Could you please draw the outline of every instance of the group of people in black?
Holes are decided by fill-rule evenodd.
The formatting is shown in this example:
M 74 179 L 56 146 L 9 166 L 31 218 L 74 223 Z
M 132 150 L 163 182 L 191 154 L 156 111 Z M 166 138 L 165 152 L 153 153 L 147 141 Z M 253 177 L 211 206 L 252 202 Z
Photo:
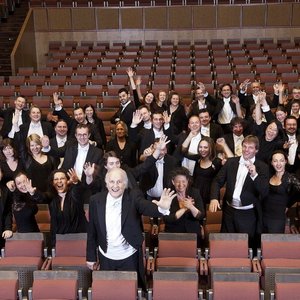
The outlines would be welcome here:
M 51 217 L 51 243 L 55 245 L 55 234 L 88 232 L 87 261 L 88 267 L 93 269 L 98 258 L 103 269 L 130 270 L 141 270 L 142 242 L 141 214 L 160 218 L 164 221 L 166 232 L 192 232 L 197 234 L 201 246 L 201 225 L 208 209 L 212 212 L 223 209 L 222 232 L 248 233 L 250 246 L 257 247 L 261 233 L 284 233 L 286 218 L 286 210 L 297 202 L 300 189 L 299 173 L 300 161 L 298 127 L 300 104 L 300 88 L 294 86 L 291 100 L 284 96 L 285 86 L 281 83 L 274 84 L 274 98 L 269 99 L 258 82 L 245 81 L 240 85 L 238 93 L 234 93 L 231 84 L 222 84 L 217 98 L 207 94 L 204 84 L 199 83 L 194 92 L 195 97 L 190 105 L 185 105 L 177 93 L 160 91 L 157 96 L 151 91 L 141 96 L 140 87 L 141 81 L 132 70 L 127 69 L 133 98 L 126 87 L 119 90 L 120 107 L 110 120 L 115 127 L 114 135 L 107 142 L 103 123 L 92 105 L 75 108 L 71 117 L 63 106 L 63 100 L 57 94 L 53 94 L 54 110 L 44 118 L 40 109 L 33 104 L 27 112 L 25 98 L 19 96 L 15 101 L 15 107 L 0 111 L 3 122 L 1 131 L 2 139 L 2 155 L 0 163 L 1 191 L 0 206 L 2 242 L 12 236 L 12 220 L 14 216 L 17 232 L 30 232 L 39 231 L 35 217 L 40 202 L 48 204 Z M 85 215 L 84 204 L 89 204 L 89 218 Z M 224 198 L 220 197 L 225 188 Z

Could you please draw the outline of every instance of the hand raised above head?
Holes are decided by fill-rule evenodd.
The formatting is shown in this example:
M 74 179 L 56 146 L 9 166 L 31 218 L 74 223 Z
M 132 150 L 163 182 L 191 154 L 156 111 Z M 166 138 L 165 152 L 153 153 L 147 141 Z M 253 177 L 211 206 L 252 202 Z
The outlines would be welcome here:
M 176 197 L 176 192 L 174 190 L 168 189 L 164 188 L 166 189 L 164 189 L 159 201 L 155 200 L 151 201 L 154 203 L 159 207 L 162 209 L 169 210 L 173 199 Z

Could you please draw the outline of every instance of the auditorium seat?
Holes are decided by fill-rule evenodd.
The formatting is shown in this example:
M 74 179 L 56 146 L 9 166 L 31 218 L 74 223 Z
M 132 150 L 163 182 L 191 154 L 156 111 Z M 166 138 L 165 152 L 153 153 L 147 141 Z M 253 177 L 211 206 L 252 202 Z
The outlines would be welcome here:
M 121 271 L 93 271 L 92 277 L 93 275 L 92 285 L 88 292 L 88 300 L 113 300 L 117 299 L 121 297 L 124 300 L 130 300 L 135 299 L 142 300 L 142 290 L 138 289 L 137 276 L 137 272 Z
M 148 289 L 148 300 L 163 300 L 167 299 L 178 300 L 186 299 L 193 300 L 203 299 L 203 293 L 198 287 L 198 274 L 195 272 L 154 272 L 153 277 L 153 288 Z
M 45 84 L 46 80 L 46 79 L 45 75 L 31 75 L 28 80 L 28 84 L 33 85 L 40 86 L 40 87 Z
M 37 105 L 39 108 L 44 109 L 50 109 L 50 96 L 33 96 L 32 99 L 32 103 L 33 105 Z
M 2 252 L 2 257 L 0 260 L 0 270 L 12 270 L 18 271 L 19 282 L 19 286 L 23 289 L 25 294 L 26 294 L 29 287 L 32 286 L 33 271 L 41 269 L 43 262 L 43 258 L 46 254 L 44 248 L 44 238 L 42 233 L 14 233 L 12 238 L 6 240 L 5 247 Z
M 18 75 L 22 76 L 26 76 L 26 77 L 30 76 L 34 74 L 34 68 L 32 67 L 19 67 L 18 70 Z
M 197 235 L 193 233 L 172 233 L 160 232 L 158 235 L 158 247 L 154 249 L 154 255 L 153 262 L 148 265 L 152 271 L 172 271 L 176 272 L 180 271 L 191 272 L 199 272 L 200 249 L 197 248 Z
M 292 300 L 296 300 L 299 298 L 300 292 L 300 274 L 292 273 L 288 273 L 286 274 L 282 273 L 279 273 L 275 274 L 275 289 L 270 291 L 270 300 L 287 300 L 285 299 Z
M 33 85 L 21 85 L 19 88 L 19 94 L 25 97 L 32 97 L 36 95 L 37 95 L 37 86 Z
M 69 82 L 70 82 L 71 85 L 78 85 L 85 86 L 87 83 L 87 75 L 72 75 Z
M 19 285 L 18 272 L 16 271 L 0 271 L 0 299 L 7 300 L 12 300 L 23 299 L 23 296 L 22 289 L 19 289 Z
M 102 85 L 94 84 L 90 85 L 86 85 L 85 88 L 85 96 L 102 96 L 103 94 L 103 89 Z
M 47 66 L 49 67 L 42 67 L 37 70 L 37 74 L 42 76 L 51 77 L 49 76 L 53 75 L 54 71 L 53 72 L 53 67 Z
M 207 291 L 206 300 L 214 300 L 239 300 L 241 299 L 246 300 L 260 300 L 264 299 L 264 291 L 260 290 L 259 279 L 259 275 L 256 273 L 222 272 L 217 272 L 213 274 L 213 282 L 212 289 Z
M 300 273 L 300 236 L 297 234 L 261 234 L 261 250 L 262 251 L 258 250 L 258 258 L 262 257 L 261 264 L 257 264 L 257 272 L 263 273 L 262 281 L 263 287 L 265 291 L 267 297 L 269 297 L 270 291 L 274 289 L 274 279 L 276 273 Z
M 54 85 L 63 86 L 66 84 L 66 75 L 54 75 L 50 76 L 50 77 L 49 81 L 48 81 L 50 85 Z
M 26 76 L 22 75 L 11 76 L 13 75 L 9 76 L 8 81 L 9 85 L 16 86 L 24 85 L 25 83 L 25 77 Z
M 72 96 L 77 97 L 81 96 L 81 86 L 79 85 L 64 85 L 63 88 L 63 95 L 66 96 Z
M 251 272 L 252 268 L 252 262 L 251 262 L 253 254 L 252 249 L 248 248 L 248 234 L 230 233 L 209 233 L 209 248 L 205 248 L 205 260 L 202 259 L 200 265 L 200 274 L 205 275 L 209 275 L 211 281 L 214 273 L 217 272 Z
M 45 96 L 52 96 L 54 92 L 55 93 L 59 93 L 59 86 L 57 85 L 43 85 L 42 88 L 42 95 Z
M 82 299 L 82 291 L 78 289 L 78 281 L 77 279 L 78 275 L 76 271 L 63 271 L 34 271 L 33 276 L 34 276 L 32 288 L 28 292 L 28 300 L 43 299 Z

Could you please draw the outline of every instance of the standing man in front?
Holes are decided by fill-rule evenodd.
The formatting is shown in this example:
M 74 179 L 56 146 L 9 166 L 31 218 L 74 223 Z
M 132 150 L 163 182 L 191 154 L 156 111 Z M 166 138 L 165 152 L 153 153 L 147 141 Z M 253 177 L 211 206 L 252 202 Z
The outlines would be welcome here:
M 87 244 L 87 266 L 91 269 L 93 269 L 97 260 L 97 252 L 98 252 L 101 270 L 137 271 L 140 282 L 144 286 L 144 273 L 142 247 L 143 239 L 141 224 L 141 215 L 157 217 L 168 214 L 172 200 L 175 196 L 174 192 L 165 189 L 162 194 L 159 201 L 153 201 L 153 203 L 144 199 L 142 193 L 138 190 L 128 190 L 128 179 L 125 171 L 120 168 L 114 168 L 107 172 L 105 179 L 108 191 L 98 193 L 91 197 L 89 213 L 89 222 Z
M 256 159 L 255 156 L 259 149 L 259 142 L 257 136 L 249 135 L 242 142 L 242 157 L 229 158 L 217 175 L 212 184 L 211 189 L 211 199 L 209 209 L 212 213 L 221 208 L 219 201 L 220 190 L 226 183 L 226 190 L 223 202 L 223 215 L 221 231 L 225 233 L 247 233 L 249 238 L 249 247 L 256 249 L 259 243 L 259 235 L 261 232 L 261 221 L 262 216 L 261 211 L 261 201 L 268 193 L 269 180 L 268 167 L 266 164 Z

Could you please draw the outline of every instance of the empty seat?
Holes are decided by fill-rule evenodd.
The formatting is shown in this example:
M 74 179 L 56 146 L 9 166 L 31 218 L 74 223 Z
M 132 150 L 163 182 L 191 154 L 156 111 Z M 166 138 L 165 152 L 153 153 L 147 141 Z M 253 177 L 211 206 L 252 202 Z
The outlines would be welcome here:
M 37 87 L 34 85 L 23 85 L 21 86 L 20 86 L 19 90 L 19 94 L 22 96 L 28 97 L 32 97 L 36 95 L 37 95 Z
M 13 270 L 18 271 L 19 280 L 19 284 L 20 288 L 24 289 L 24 293 L 27 293 L 28 288 L 32 285 L 33 271 L 41 269 L 44 260 L 43 259 L 45 253 L 44 248 L 44 238 L 42 233 L 14 233 L 13 237 L 7 240 L 5 246 L 4 250 L 2 253 L 2 258 L 0 261 L 0 270 Z
M 0 88 L 0 96 L 7 97 L 11 97 L 16 96 L 15 90 L 15 86 L 11 86 L 1 85 Z
M 18 68 L 18 75 L 24 76 L 28 76 L 26 77 L 33 75 L 34 71 L 34 68 L 32 67 L 22 67 Z
M 23 299 L 22 289 L 19 289 L 18 271 L 0 271 L 0 299 L 11 300 Z
M 220 300 L 238 300 L 242 299 L 247 300 L 260 300 L 264 299 L 264 293 L 260 290 L 259 281 L 259 274 L 255 273 L 228 273 L 218 272 L 213 274 L 213 280 L 212 289 L 208 290 L 207 293 L 206 299 L 209 300 L 215 299 Z
M 34 271 L 34 276 L 32 288 L 28 292 L 28 300 L 39 299 L 82 299 L 82 294 L 78 287 L 77 277 L 78 275 L 76 271 Z
M 9 76 L 9 85 L 13 85 L 17 86 L 24 85 L 25 83 L 25 76 L 21 75 L 16 75 L 18 76 Z
M 163 300 L 167 299 L 178 300 L 186 299 L 193 300 L 203 299 L 202 291 L 199 290 L 198 285 L 198 274 L 195 272 L 154 272 L 153 277 L 153 288 L 148 290 L 148 299 L 151 300 L 153 299 L 158 300 Z
M 275 275 L 275 287 L 274 291 L 270 291 L 270 299 L 273 300 L 285 300 L 287 299 L 292 300 L 296 300 L 299 298 L 300 292 L 300 274 L 292 273 L 285 274 L 283 273 L 278 273 L 276 274 Z
M 96 299 L 99 300 L 113 300 L 117 299 L 121 296 L 122 300 L 142 299 L 142 291 L 137 286 L 137 272 L 113 271 L 93 271 L 93 275 L 92 286 L 88 292 L 88 300 Z

